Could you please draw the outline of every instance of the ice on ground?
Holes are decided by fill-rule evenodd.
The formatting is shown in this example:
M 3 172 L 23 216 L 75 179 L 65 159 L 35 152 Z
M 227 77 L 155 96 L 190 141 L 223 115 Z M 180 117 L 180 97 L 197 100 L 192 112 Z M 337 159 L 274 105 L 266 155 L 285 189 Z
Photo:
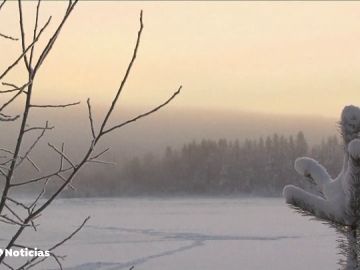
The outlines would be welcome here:
M 137 270 L 153 269 L 160 270 L 181 270 L 185 269 L 212 270 L 224 269 L 231 270 L 245 269 L 249 270 L 274 269 L 283 270 L 310 269 L 325 270 L 337 268 L 337 235 L 334 231 L 321 223 L 298 215 L 285 205 L 282 199 L 184 199 L 59 199 L 40 220 L 41 224 L 39 233 L 32 232 L 20 240 L 24 243 L 34 243 L 40 248 L 46 248 L 73 230 L 88 215 L 92 216 L 90 222 L 79 234 L 58 250 L 58 254 L 68 254 L 63 264 L 66 270 L 106 270 L 129 269 L 132 265 Z M 7 239 L 9 231 L 1 230 L 0 239 Z M 56 268 L 53 263 L 48 269 Z M 1 245 L 5 240 L 0 240 Z

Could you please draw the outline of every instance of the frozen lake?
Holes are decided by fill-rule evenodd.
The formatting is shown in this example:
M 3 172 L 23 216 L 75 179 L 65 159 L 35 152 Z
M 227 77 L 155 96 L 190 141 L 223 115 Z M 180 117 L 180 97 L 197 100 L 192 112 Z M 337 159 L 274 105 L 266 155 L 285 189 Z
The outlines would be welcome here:
M 274 269 L 281 270 L 314 269 L 321 270 L 338 269 L 337 235 L 335 231 L 318 221 L 313 221 L 296 213 L 286 205 L 282 199 L 262 199 L 256 198 L 234 199 L 112 199 L 62 199 L 55 202 L 48 210 L 47 215 L 41 218 L 42 224 L 38 233 L 31 233 L 22 239 L 22 243 L 35 242 L 37 247 L 45 249 L 71 231 L 88 215 L 92 216 L 85 228 L 56 253 L 68 255 L 63 264 L 66 270 L 107 270 L 128 269 L 134 265 L 134 270 L 182 270 L 186 269 L 205 270 L 237 270 L 241 269 L 250 270 Z M 9 230 L 5 229 L 0 232 L 0 238 L 5 238 Z

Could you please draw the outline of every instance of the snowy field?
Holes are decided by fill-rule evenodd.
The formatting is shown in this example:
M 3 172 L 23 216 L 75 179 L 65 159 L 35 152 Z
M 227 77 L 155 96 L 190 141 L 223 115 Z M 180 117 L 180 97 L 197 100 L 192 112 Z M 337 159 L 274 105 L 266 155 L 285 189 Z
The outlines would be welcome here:
M 56 201 L 45 216 L 41 217 L 42 224 L 38 233 L 32 233 L 21 239 L 22 243 L 34 242 L 38 248 L 46 248 L 73 230 L 88 215 L 92 216 L 87 226 L 57 252 L 68 255 L 63 264 L 66 270 L 107 270 L 128 269 L 135 265 L 134 270 L 182 270 L 186 269 L 201 270 L 217 270 L 221 269 L 232 270 L 264 270 L 274 269 L 281 270 L 314 269 L 321 270 L 338 269 L 337 235 L 334 230 L 321 223 L 299 215 L 284 204 L 283 199 L 197 199 L 64 199 Z M 8 229 L 4 228 L 0 231 L 1 245 L 7 236 Z M 43 266 L 37 269 L 57 269 L 53 263 L 52 266 Z

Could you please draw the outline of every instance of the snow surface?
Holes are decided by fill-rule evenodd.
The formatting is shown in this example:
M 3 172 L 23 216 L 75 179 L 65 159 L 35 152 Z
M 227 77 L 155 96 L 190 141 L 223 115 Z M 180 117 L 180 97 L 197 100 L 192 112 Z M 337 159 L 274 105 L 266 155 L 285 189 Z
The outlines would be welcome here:
M 91 215 L 91 219 L 86 227 L 56 253 L 68 255 L 63 265 L 68 270 L 107 270 L 128 269 L 134 265 L 136 270 L 182 270 L 186 269 L 207 270 L 225 269 L 230 270 L 248 269 L 264 270 L 275 269 L 280 270 L 313 269 L 322 270 L 337 269 L 338 254 L 337 243 L 338 236 L 335 231 L 318 221 L 313 221 L 296 213 L 285 204 L 282 199 L 262 199 L 258 198 L 238 199 L 183 199 L 60 199 L 53 204 L 47 214 L 39 219 L 42 224 L 38 233 L 28 233 L 20 242 L 25 243 L 33 242 L 40 248 L 46 248 L 73 230 L 87 215 Z M 3 246 L 11 228 L 0 230 L 0 242 Z M 38 269 L 56 269 L 55 264 L 43 266 Z

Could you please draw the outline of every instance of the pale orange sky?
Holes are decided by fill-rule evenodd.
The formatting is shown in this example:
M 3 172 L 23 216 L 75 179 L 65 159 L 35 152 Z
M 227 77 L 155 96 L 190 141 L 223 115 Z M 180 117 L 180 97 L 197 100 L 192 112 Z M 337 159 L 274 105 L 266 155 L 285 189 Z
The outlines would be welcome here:
M 134 44 L 139 23 L 138 19 L 140 9 L 144 10 L 144 32 L 137 60 L 120 104 L 147 106 L 154 105 L 168 97 L 181 83 L 184 87 L 182 93 L 172 106 L 185 109 L 189 107 L 291 114 L 318 114 L 337 118 L 343 106 L 350 103 L 360 105 L 360 2 L 191 2 L 130 2 L 80 1 L 63 30 L 51 54 L 44 65 L 37 82 L 35 99 L 40 102 L 85 100 L 89 95 L 96 104 L 106 104 L 111 100 L 123 74 Z M 0 32 L 19 36 L 17 6 L 14 2 L 6 4 L 0 14 Z M 41 17 L 42 24 L 50 14 L 54 14 L 53 27 L 66 6 L 66 2 L 43 2 Z M 20 44 L 0 39 L 0 50 L 7 52 L 5 58 L 0 59 L 0 67 L 5 67 L 20 49 Z M 27 25 L 31 25 L 35 2 L 25 2 L 24 6 Z M 16 71 L 7 80 L 22 83 L 20 71 Z

